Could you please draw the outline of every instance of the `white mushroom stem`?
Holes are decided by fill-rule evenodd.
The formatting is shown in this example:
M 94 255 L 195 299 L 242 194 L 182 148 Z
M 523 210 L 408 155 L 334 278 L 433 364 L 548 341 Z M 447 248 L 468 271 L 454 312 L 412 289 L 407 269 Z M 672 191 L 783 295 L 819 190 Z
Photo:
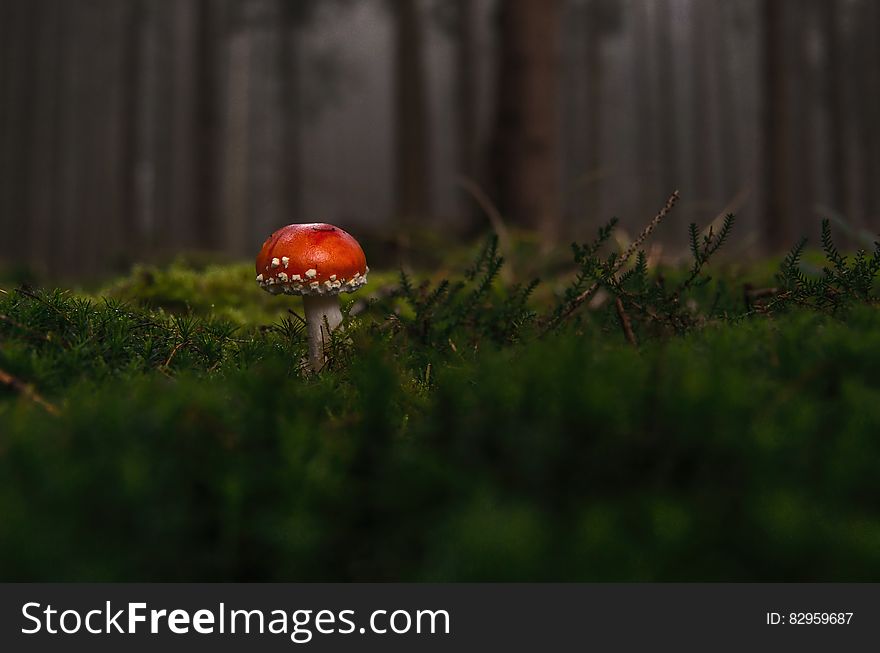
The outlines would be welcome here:
M 328 325 L 331 332 L 337 328 L 342 323 L 342 316 L 340 308 L 339 298 L 337 294 L 316 294 L 314 295 L 304 295 L 303 300 L 307 331 L 309 354 L 309 361 L 313 370 L 318 371 L 322 368 L 325 362 L 324 349 L 324 344 L 329 341 Z

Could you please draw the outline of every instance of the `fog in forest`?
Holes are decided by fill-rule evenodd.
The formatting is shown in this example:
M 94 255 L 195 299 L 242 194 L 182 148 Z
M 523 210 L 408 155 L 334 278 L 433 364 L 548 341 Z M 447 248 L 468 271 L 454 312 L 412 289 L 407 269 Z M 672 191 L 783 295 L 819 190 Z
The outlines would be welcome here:
M 640 228 L 677 188 L 683 195 L 675 216 L 658 237 L 671 258 L 684 247 L 687 223 L 707 224 L 731 211 L 739 217 L 729 256 L 753 256 L 785 250 L 803 235 L 815 237 L 820 217 L 831 217 L 855 247 L 880 230 L 880 2 L 862 0 L 260 0 L 0 0 L 0 266 L 23 275 L 89 277 L 123 271 L 136 261 L 165 260 L 183 252 L 209 252 L 223 259 L 251 258 L 270 231 L 289 222 L 328 221 L 388 246 L 388 261 L 427 233 L 456 243 L 498 227 L 536 237 L 548 249 L 588 235 L 614 215 L 620 217 L 623 236 Z

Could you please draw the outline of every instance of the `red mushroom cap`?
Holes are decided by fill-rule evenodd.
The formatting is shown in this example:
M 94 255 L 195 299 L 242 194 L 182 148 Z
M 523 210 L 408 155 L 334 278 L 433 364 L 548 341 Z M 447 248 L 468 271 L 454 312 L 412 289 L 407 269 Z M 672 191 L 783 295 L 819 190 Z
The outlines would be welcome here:
M 324 294 L 337 294 L 343 292 L 352 292 L 367 282 L 368 268 L 363 250 L 355 239 L 344 230 L 326 223 L 289 224 L 273 233 L 265 242 L 256 259 L 257 282 L 268 292 L 301 295 Z

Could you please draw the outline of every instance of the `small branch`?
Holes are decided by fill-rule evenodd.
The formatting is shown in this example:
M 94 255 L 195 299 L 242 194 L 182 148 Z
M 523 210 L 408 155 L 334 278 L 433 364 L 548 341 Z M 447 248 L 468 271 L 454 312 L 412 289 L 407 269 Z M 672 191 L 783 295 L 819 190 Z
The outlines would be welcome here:
M 778 294 L 772 295 L 772 299 L 766 304 L 757 303 L 736 319 L 744 319 L 756 314 L 765 315 L 770 315 L 777 305 L 785 305 L 786 302 L 792 302 L 800 306 L 828 314 L 825 310 L 820 307 L 811 305 L 793 296 L 792 291 L 788 291 Z M 748 301 L 748 294 L 746 298 Z
M 184 340 L 177 344 L 172 350 L 161 368 L 169 369 L 170 364 L 181 348 L 190 344 L 190 340 Z
M 510 243 L 508 230 L 498 209 L 484 191 L 472 180 L 463 176 L 457 178 L 457 182 L 477 203 L 486 215 L 493 229 L 498 235 L 504 246 Z
M 615 301 L 615 305 L 622 329 L 626 338 L 630 345 L 637 348 L 638 344 L 632 328 L 631 322 L 621 299 L 618 296 Z
M 738 191 L 716 215 L 710 223 L 702 230 L 701 235 L 706 233 L 711 229 L 718 227 L 724 220 L 728 214 L 738 214 L 740 210 L 749 198 L 751 194 L 751 187 L 745 186 Z
M 665 205 L 646 226 L 638 237 L 634 240 L 617 261 L 609 276 L 613 277 L 618 273 L 659 224 L 671 211 L 680 197 L 680 193 L 677 189 L 669 197 Z M 597 291 L 600 285 L 598 280 L 574 299 L 568 308 L 551 327 L 567 319 Z
M 674 207 L 680 196 L 679 190 L 675 190 L 669 197 L 664 206 L 645 227 L 637 239 L 633 241 L 618 261 L 612 273 L 616 274 L 636 252 L 659 224 L 671 211 Z
M 511 266 L 513 250 L 510 234 L 500 212 L 485 192 L 472 180 L 461 175 L 456 181 L 476 202 L 485 213 L 494 231 L 498 237 L 502 253 L 505 257 L 507 264 L 501 271 L 502 280 L 506 283 L 511 283 L 515 275 Z
M 60 412 L 58 408 L 35 391 L 32 386 L 5 371 L 0 368 L 0 383 L 10 388 L 24 397 L 39 405 L 54 416 L 59 416 Z
M 649 307 L 642 304 L 638 301 L 634 295 L 618 287 L 614 290 L 618 297 L 626 298 L 628 304 L 650 320 L 659 324 L 669 325 L 668 324 L 670 320 L 666 317 L 660 315 Z

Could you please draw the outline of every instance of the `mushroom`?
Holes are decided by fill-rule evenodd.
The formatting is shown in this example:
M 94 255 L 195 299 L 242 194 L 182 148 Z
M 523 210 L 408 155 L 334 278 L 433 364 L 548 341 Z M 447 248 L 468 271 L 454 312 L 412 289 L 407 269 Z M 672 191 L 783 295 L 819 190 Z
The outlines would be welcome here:
M 367 283 L 368 268 L 363 250 L 355 239 L 344 230 L 326 223 L 290 224 L 274 232 L 265 242 L 256 259 L 256 281 L 265 290 L 273 294 L 302 295 L 306 322 L 310 365 L 316 372 L 324 365 L 324 342 L 327 328 L 332 332 L 343 322 L 338 295 L 343 292 L 352 292 Z

